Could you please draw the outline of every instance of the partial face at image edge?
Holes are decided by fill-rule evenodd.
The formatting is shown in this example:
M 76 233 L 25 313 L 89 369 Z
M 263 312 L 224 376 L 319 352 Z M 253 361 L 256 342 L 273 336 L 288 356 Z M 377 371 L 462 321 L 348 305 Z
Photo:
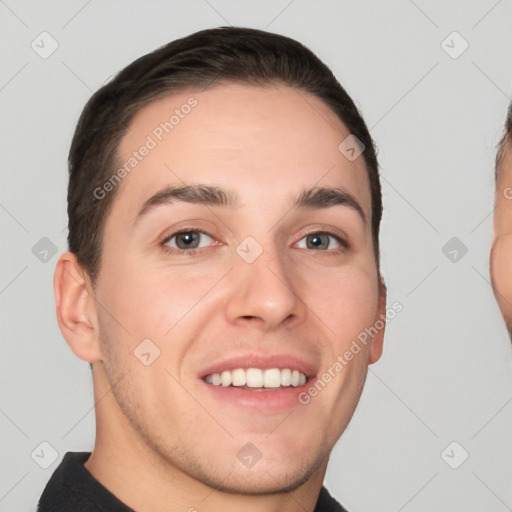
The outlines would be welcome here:
M 490 256 L 491 278 L 494 293 L 507 327 L 511 339 L 512 341 L 512 146 L 512 134 L 508 134 L 504 139 L 501 146 L 499 159 L 496 172 L 496 195 L 494 217 L 494 238 Z

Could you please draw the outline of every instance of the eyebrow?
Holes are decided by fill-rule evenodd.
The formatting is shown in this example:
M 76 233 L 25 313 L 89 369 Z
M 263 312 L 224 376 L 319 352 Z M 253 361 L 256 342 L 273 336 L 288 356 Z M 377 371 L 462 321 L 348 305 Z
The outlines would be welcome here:
M 346 206 L 356 211 L 359 215 L 364 223 L 366 224 L 366 217 L 362 208 L 354 196 L 342 188 L 336 187 L 315 187 L 303 191 L 294 202 L 293 207 L 296 208 L 310 208 L 312 209 L 327 208 L 338 205 Z
M 169 186 L 157 192 L 146 201 L 136 215 L 134 225 L 142 217 L 158 206 L 169 204 L 179 201 L 210 206 L 219 206 L 231 208 L 240 208 L 239 196 L 233 191 L 216 186 L 201 184 L 194 185 Z M 336 187 L 315 187 L 303 190 L 296 198 L 290 196 L 291 209 L 301 208 L 316 209 L 328 208 L 338 205 L 342 205 L 350 208 L 357 212 L 365 225 L 367 221 L 362 208 L 354 196 L 342 188 Z

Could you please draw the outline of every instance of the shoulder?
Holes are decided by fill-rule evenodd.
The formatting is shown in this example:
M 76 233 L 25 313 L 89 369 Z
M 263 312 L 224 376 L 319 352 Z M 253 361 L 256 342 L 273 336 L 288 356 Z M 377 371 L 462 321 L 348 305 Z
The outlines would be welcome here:
M 315 507 L 314 512 L 347 512 L 345 508 L 334 498 L 330 494 L 325 487 L 322 487 Z
M 131 510 L 119 500 L 89 473 L 84 464 L 90 456 L 90 452 L 67 452 L 47 483 L 38 503 L 36 512 L 130 512 Z

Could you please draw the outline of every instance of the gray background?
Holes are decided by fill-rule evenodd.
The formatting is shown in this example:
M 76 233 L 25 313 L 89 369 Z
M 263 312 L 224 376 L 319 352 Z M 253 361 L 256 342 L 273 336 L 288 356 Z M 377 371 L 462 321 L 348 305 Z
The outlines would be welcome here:
M 0 510 L 32 510 L 48 478 L 66 451 L 91 450 L 94 439 L 93 395 L 88 365 L 74 357 L 62 337 L 55 318 L 52 279 L 58 254 L 66 250 L 66 157 L 77 118 L 89 96 L 113 74 L 138 57 L 174 39 L 205 28 L 231 24 L 265 29 L 294 37 L 314 50 L 330 67 L 360 107 L 379 149 L 385 210 L 382 231 L 383 272 L 388 285 L 389 303 L 402 302 L 403 310 L 387 327 L 383 359 L 372 367 L 358 410 L 332 455 L 325 484 L 350 511 L 512 511 L 512 350 L 489 284 L 488 257 L 492 238 L 493 160 L 512 90 L 512 1 L 317 1 L 295 0 L 249 2 L 221 0 L 121 2 L 84 1 L 48 2 L 6 0 L 0 2 L 1 66 L 0 90 L 1 164 L 0 217 L 3 244 L 0 282 L 1 346 L 0 409 L 1 453 Z M 44 59 L 31 47 L 32 40 L 47 52 L 52 44 L 45 31 L 59 44 L 55 52 Z M 465 42 L 457 36 L 448 37 L 449 56 L 441 42 L 456 30 L 470 46 L 456 59 Z M 442 248 L 454 236 L 458 258 L 444 254 Z M 39 466 L 52 462 L 50 448 L 39 443 L 48 442 L 59 454 L 47 470 Z

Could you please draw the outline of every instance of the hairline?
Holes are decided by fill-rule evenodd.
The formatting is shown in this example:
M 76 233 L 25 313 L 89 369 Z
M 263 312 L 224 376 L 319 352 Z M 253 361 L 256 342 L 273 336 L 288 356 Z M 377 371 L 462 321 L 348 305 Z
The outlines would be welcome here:
M 498 145 L 498 150 L 496 155 L 495 164 L 495 178 L 497 182 L 501 174 L 501 167 L 505 158 L 507 154 L 512 151 L 512 102 L 510 102 L 507 112 L 507 116 L 505 121 L 504 132 L 502 137 Z

